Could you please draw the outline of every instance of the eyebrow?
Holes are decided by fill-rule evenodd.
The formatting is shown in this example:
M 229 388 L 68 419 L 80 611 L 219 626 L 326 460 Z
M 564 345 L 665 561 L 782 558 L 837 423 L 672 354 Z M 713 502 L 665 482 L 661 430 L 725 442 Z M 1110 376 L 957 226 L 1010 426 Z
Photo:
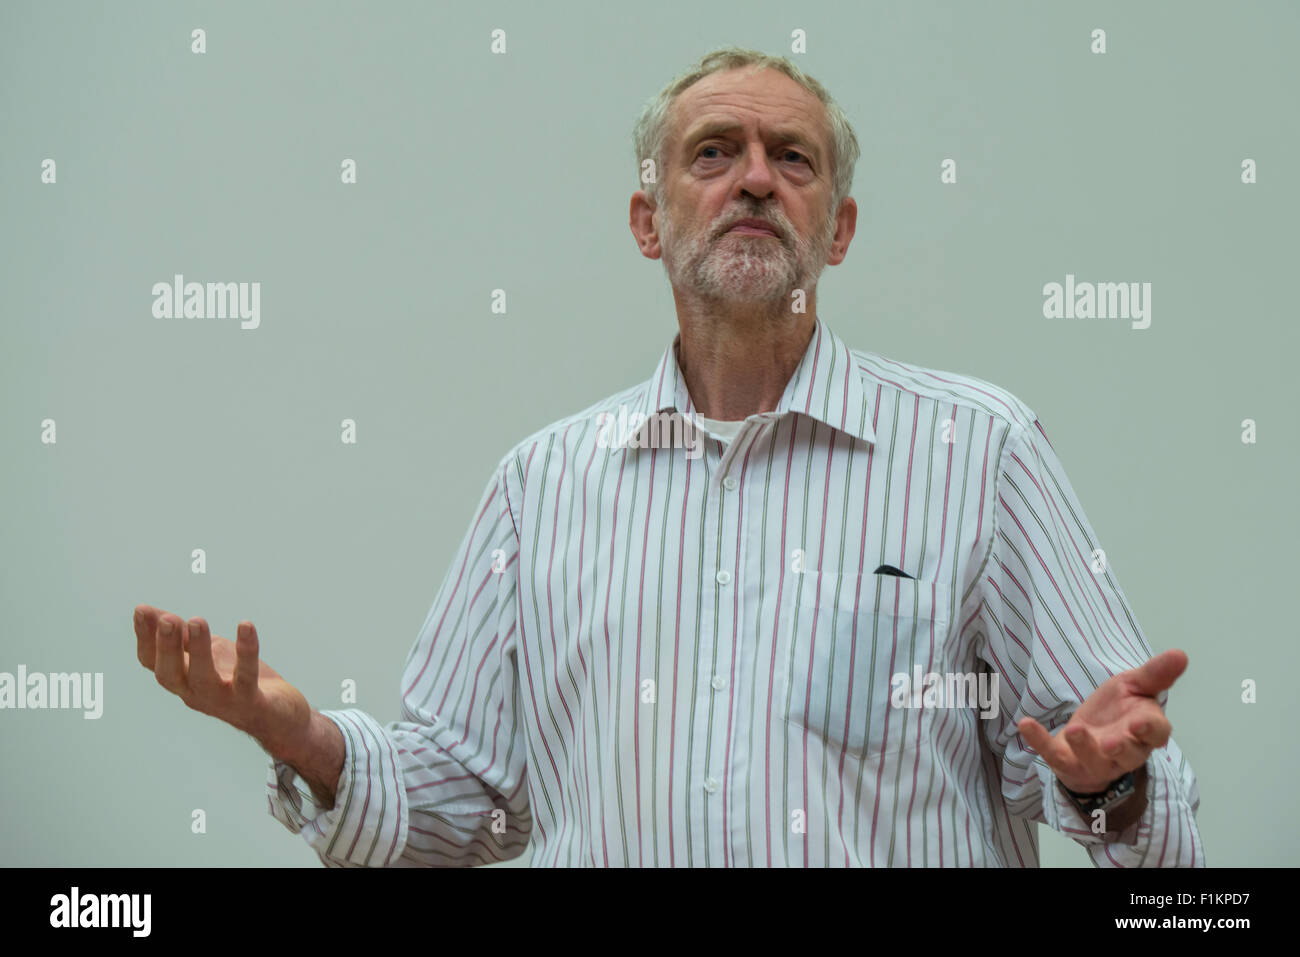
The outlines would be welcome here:
M 712 137 L 733 133 L 744 128 L 741 124 L 728 121 L 714 121 L 690 133 L 684 141 L 683 150 L 688 151 L 701 141 Z M 811 153 L 814 160 L 820 161 L 821 152 L 809 135 L 803 131 L 792 128 L 781 128 L 767 130 L 769 138 L 777 141 L 798 143 Z

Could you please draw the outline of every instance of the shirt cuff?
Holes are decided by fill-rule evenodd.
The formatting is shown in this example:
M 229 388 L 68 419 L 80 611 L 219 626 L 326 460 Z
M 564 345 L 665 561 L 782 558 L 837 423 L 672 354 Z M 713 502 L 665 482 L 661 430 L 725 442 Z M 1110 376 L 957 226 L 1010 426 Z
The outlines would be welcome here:
M 1044 823 L 1053 829 L 1081 843 L 1090 844 L 1105 844 L 1118 843 L 1132 845 L 1138 844 L 1139 832 L 1149 834 L 1153 823 L 1154 807 L 1153 797 L 1156 787 L 1156 777 L 1149 759 L 1147 765 L 1147 805 L 1141 816 L 1122 831 L 1097 833 L 1092 830 L 1093 821 L 1083 815 L 1062 791 L 1054 774 L 1046 763 L 1040 758 L 1035 758 L 1034 767 L 1038 775 L 1044 797 Z
M 389 866 L 400 856 L 407 840 L 407 798 L 396 745 L 373 717 L 357 709 L 319 712 L 338 726 L 344 738 L 345 754 L 335 791 L 334 808 L 324 810 L 317 804 L 309 785 L 290 764 L 270 758 L 268 771 L 268 812 L 292 833 L 301 834 L 326 865 Z

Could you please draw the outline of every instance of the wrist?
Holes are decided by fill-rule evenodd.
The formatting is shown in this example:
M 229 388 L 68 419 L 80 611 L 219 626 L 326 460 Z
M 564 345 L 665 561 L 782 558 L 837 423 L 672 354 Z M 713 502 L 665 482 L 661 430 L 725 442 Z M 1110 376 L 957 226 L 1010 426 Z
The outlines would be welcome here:
M 318 711 L 313 710 L 307 728 L 295 737 L 287 739 L 272 754 L 275 759 L 289 765 L 308 785 L 319 808 L 327 811 L 334 807 L 337 786 L 346 756 L 345 744 L 337 725 Z
M 318 750 L 319 742 L 323 739 L 325 730 L 321 723 L 329 720 L 312 708 L 305 719 L 295 726 L 257 736 L 264 750 L 277 760 L 299 768 L 310 760 L 310 756 Z
M 1074 791 L 1058 780 L 1061 790 L 1083 818 L 1091 822 L 1098 810 L 1104 813 L 1104 831 L 1115 832 L 1124 830 L 1141 817 L 1146 810 L 1148 774 L 1146 764 L 1113 780 L 1101 791 L 1086 793 Z

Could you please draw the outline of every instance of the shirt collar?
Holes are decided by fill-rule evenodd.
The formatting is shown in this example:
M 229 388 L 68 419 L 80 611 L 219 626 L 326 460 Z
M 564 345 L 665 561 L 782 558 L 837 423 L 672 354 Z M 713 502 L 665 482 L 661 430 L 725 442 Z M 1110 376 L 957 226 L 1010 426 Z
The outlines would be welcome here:
M 813 418 L 839 431 L 874 444 L 875 436 L 860 375 L 847 344 L 817 317 L 814 332 L 802 358 L 787 384 L 775 410 L 755 414 L 748 417 L 776 421 L 793 412 Z M 629 417 L 629 427 L 613 447 L 623 448 L 639 433 L 651 416 L 664 411 L 680 413 L 692 420 L 698 415 L 676 358 L 681 336 L 679 331 L 661 357 L 639 401 L 629 412 L 640 414 Z

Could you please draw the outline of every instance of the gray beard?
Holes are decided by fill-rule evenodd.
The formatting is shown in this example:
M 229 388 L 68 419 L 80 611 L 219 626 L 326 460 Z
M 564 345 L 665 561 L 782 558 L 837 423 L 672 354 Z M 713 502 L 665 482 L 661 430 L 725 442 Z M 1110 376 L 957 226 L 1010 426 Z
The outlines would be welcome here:
M 706 302 L 745 303 L 768 307 L 774 313 L 790 311 L 793 290 L 802 289 L 810 297 L 826 264 L 835 229 L 835 216 L 830 216 L 822 233 L 813 240 L 795 236 L 793 251 L 786 244 L 788 240 L 741 234 L 724 234 L 711 239 L 709 230 L 678 238 L 665 208 L 660 216 L 660 233 L 664 265 L 671 284 Z M 787 238 L 796 234 L 787 222 L 778 221 Z

